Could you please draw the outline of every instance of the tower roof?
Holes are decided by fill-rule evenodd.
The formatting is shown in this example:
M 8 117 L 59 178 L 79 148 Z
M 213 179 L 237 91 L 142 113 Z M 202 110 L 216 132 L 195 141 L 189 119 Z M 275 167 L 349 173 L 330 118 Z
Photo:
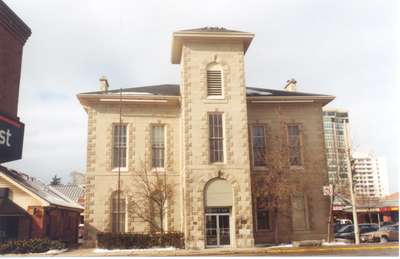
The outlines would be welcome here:
M 180 30 L 173 33 L 172 51 L 171 56 L 171 62 L 174 64 L 179 64 L 180 62 L 182 51 L 182 46 L 184 42 L 188 40 L 195 41 L 224 41 L 228 40 L 242 42 L 243 44 L 243 50 L 245 54 L 251 42 L 254 37 L 253 33 L 227 29 L 222 27 L 203 27 L 192 29 Z
M 248 32 L 233 30 L 227 29 L 223 27 L 202 27 L 200 28 L 188 29 L 177 31 L 180 32 L 192 32 L 196 33 L 201 32 L 218 32 L 243 33 L 248 33 Z

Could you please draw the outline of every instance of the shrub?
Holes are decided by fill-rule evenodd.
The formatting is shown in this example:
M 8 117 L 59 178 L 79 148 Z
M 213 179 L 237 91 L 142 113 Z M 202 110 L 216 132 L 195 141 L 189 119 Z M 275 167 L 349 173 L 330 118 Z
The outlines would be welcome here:
M 97 234 L 97 245 L 99 248 L 112 249 L 141 249 L 155 247 L 168 247 L 170 246 L 178 248 L 184 248 L 184 241 L 183 234 L 179 232 L 171 232 L 162 234 L 150 234 L 128 233 L 122 233 L 118 234 L 114 233 L 106 233 L 102 232 Z
M 9 241 L 0 245 L 0 254 L 15 253 L 40 253 L 45 252 L 52 249 L 63 249 L 65 248 L 65 244 L 59 241 L 55 241 L 46 239 L 31 239 L 29 240 L 19 240 Z

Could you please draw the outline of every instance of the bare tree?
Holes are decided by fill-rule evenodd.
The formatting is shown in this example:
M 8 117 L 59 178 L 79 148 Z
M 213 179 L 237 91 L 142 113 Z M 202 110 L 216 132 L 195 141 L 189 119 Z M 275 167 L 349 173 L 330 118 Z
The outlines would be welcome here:
M 168 202 L 172 202 L 173 190 L 171 185 L 167 180 L 167 175 L 166 171 L 148 169 L 144 165 L 142 170 L 136 172 L 137 176 L 136 177 L 137 182 L 131 195 L 129 195 L 129 213 L 149 224 L 151 232 L 159 232 L 164 235 L 165 229 L 165 221 L 167 213 Z
M 268 140 L 269 148 L 264 153 L 267 171 L 261 175 L 256 175 L 253 179 L 253 190 L 255 201 L 257 207 L 267 209 L 272 217 L 272 228 L 274 232 L 274 240 L 277 244 L 279 241 L 279 226 L 281 217 L 290 217 L 286 213 L 290 200 L 290 196 L 293 190 L 290 181 L 289 147 L 287 137 L 287 125 L 283 119 L 280 107 L 276 109 L 279 128 L 268 134 Z M 252 154 L 256 156 L 260 154 Z

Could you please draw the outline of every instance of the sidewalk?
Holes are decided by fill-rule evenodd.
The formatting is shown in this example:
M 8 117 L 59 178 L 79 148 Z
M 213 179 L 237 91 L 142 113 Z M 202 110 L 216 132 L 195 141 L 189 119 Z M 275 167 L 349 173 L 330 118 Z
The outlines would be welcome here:
M 238 248 L 234 249 L 230 248 L 221 248 L 198 250 L 186 250 L 182 249 L 176 250 L 162 250 L 158 251 L 154 250 L 128 251 L 130 250 L 122 251 L 106 251 L 98 253 L 94 253 L 95 248 L 85 249 L 77 249 L 58 254 L 55 256 L 132 256 L 229 256 L 256 256 L 269 255 L 273 256 L 284 255 L 299 254 L 303 253 L 308 254 L 319 253 L 334 254 L 340 251 L 356 251 L 360 250 L 365 251 L 375 251 L 391 249 L 399 249 L 399 243 L 388 243 L 386 244 L 373 244 L 351 245 L 328 246 L 314 247 L 302 247 L 298 248 L 290 247 L 280 247 L 270 248 L 266 247 L 244 248 Z

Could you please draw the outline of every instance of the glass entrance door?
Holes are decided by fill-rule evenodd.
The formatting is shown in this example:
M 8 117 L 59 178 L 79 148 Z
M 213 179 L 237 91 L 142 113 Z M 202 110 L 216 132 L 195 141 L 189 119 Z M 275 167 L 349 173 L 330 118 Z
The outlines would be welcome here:
M 210 247 L 225 246 L 230 245 L 230 215 L 225 213 L 211 213 L 206 215 L 206 230 L 205 228 L 206 236 L 206 246 Z

